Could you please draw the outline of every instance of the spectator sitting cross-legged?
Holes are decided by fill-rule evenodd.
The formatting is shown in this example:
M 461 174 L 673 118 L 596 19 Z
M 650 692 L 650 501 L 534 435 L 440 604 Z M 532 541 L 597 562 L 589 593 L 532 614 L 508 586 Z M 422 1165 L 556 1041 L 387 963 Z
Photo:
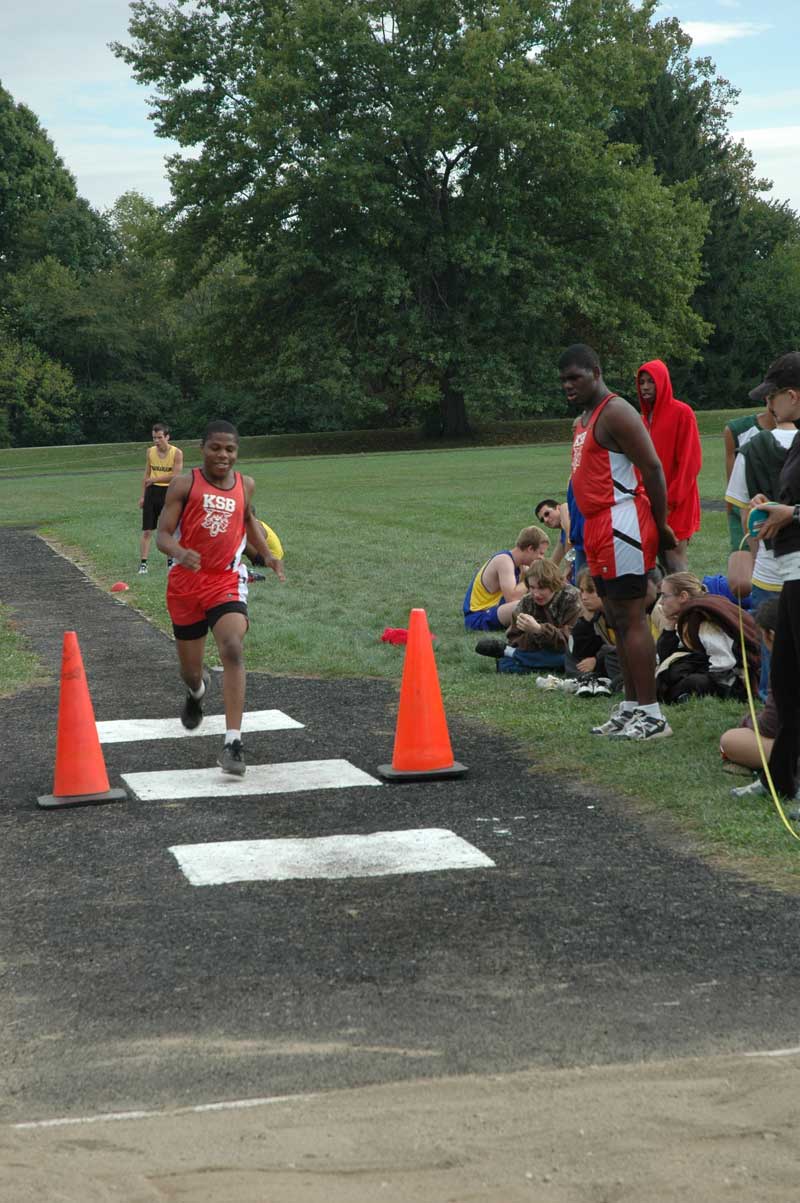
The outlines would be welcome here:
M 666 576 L 662 582 L 660 607 L 663 618 L 663 628 L 658 640 L 656 681 L 659 700 L 668 704 L 686 701 L 691 696 L 711 695 L 744 699 L 746 694 L 739 636 L 739 621 L 743 626 L 747 656 L 747 670 L 756 682 L 760 665 L 760 653 L 758 633 L 752 618 L 724 597 L 710 595 L 697 577 L 685 571 Z
M 529 566 L 524 573 L 527 592 L 514 608 L 504 644 L 500 639 L 480 639 L 475 649 L 477 653 L 496 658 L 498 672 L 525 673 L 544 668 L 563 672 L 570 631 L 582 612 L 579 590 L 565 582 L 559 567 L 549 560 L 538 560 Z
M 738 766 L 754 770 L 761 768 L 761 759 L 749 708 L 738 726 L 725 731 L 720 738 L 720 750 L 723 760 L 723 767 Z M 769 597 L 758 606 L 754 616 L 763 642 L 771 651 L 778 615 L 779 597 Z M 755 716 L 765 756 L 769 756 L 776 731 L 777 717 L 774 702 L 770 692 L 763 709 Z
M 620 691 L 622 687 L 622 675 L 616 644 L 616 636 L 606 619 L 603 598 L 598 594 L 595 581 L 587 568 L 578 575 L 577 585 L 580 592 L 582 612 L 571 631 L 565 665 L 567 674 L 578 678 L 576 695 L 582 697 L 605 695 Z

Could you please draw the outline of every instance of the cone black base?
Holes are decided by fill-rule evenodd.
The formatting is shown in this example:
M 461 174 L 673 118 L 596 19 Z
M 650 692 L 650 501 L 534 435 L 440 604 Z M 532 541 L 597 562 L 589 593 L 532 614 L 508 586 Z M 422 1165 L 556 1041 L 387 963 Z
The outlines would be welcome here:
M 41 808 L 57 808 L 81 805 L 99 804 L 127 800 L 128 796 L 125 790 L 119 789 L 111 789 L 105 792 L 92 794 L 60 796 L 52 795 L 38 796 L 37 805 Z
M 468 772 L 468 768 L 462 764 L 454 761 L 452 765 L 443 768 L 428 770 L 410 770 L 406 771 L 396 770 L 390 765 L 382 765 L 377 768 L 378 774 L 387 781 L 400 783 L 406 781 L 410 782 L 417 781 L 453 778 L 462 776 Z

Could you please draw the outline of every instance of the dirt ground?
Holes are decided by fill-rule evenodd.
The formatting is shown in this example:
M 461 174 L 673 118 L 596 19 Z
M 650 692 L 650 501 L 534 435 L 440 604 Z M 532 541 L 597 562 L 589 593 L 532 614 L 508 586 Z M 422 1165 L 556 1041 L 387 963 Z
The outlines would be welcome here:
M 0 1131 L 0 1196 L 9 1203 L 369 1203 L 518 1203 L 622 1203 L 668 1203 L 679 1199 L 702 1203 L 794 1203 L 800 1192 L 800 1160 L 796 1136 L 800 1112 L 800 1049 L 780 1056 L 726 1057 L 565 1070 L 535 1070 L 508 1075 L 427 1080 L 263 1101 L 242 1109 L 153 1113 L 142 1118 L 76 1122 L 59 1126 L 7 1127 Z

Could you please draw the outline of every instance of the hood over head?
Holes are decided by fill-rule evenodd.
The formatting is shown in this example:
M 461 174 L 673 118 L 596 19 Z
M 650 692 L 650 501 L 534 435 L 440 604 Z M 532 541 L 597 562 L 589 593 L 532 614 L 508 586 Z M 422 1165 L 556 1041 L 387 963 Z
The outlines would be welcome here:
M 653 410 L 663 411 L 675 400 L 669 371 L 665 363 L 659 359 L 643 363 L 637 371 L 637 392 L 642 413 L 649 423 Z M 656 390 L 654 402 L 646 402 L 642 397 L 640 385 L 640 376 L 641 372 L 648 372 L 654 381 Z

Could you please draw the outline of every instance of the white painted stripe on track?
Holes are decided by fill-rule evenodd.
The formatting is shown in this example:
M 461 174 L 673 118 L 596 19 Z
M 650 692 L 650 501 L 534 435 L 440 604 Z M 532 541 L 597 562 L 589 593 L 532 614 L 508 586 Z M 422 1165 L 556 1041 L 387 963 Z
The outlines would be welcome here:
M 770 1057 L 774 1058 L 779 1057 L 795 1056 L 800 1054 L 800 1046 L 791 1048 L 759 1051 L 749 1051 L 743 1055 L 750 1058 L 763 1057 Z
M 139 1110 L 124 1112 L 103 1113 L 79 1117 L 64 1117 L 46 1120 L 20 1122 L 9 1125 L 12 1130 L 31 1130 L 147 1119 L 160 1119 L 192 1114 L 246 1109 L 294 1101 L 300 1099 L 305 1102 L 318 1096 L 312 1093 L 300 1095 L 261 1097 L 202 1104 L 166 1110 Z
M 382 832 L 365 835 L 338 835 L 326 837 L 232 841 L 174 846 L 169 849 L 192 886 L 205 886 L 244 881 L 277 881 L 295 879 L 333 879 L 382 876 L 447 870 L 496 867 L 491 859 L 450 830 L 433 828 Z
M 248 766 L 244 778 L 223 774 L 219 768 L 188 770 L 172 770 L 123 774 L 122 780 L 141 801 L 160 801 L 206 797 L 234 797 L 362 786 L 381 786 L 380 781 L 343 759 L 326 759 Z
M 96 726 L 101 743 L 118 743 L 162 739 L 193 738 L 210 735 L 224 735 L 226 728 L 224 715 L 206 715 L 201 725 L 193 730 L 185 729 L 178 718 L 117 720 L 97 722 Z M 276 730 L 301 729 L 305 726 L 277 709 L 244 712 L 242 727 L 244 733 Z

